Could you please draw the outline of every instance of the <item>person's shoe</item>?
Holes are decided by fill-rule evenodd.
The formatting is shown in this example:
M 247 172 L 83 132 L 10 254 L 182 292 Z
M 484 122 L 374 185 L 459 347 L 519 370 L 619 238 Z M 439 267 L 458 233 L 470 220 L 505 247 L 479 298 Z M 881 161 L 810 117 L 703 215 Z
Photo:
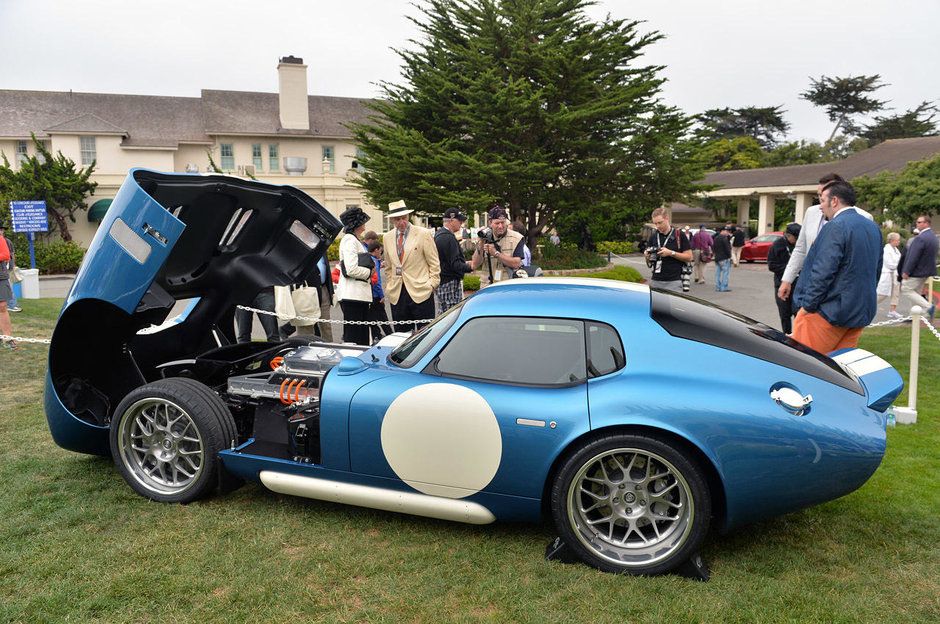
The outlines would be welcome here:
M 889 319 L 898 319 L 903 318 L 901 314 L 900 314 L 895 311 L 889 311 L 887 315 L 888 320 Z
M 7 307 L 8 312 L 18 312 L 23 311 L 21 310 L 23 309 L 18 306 L 8 306 L 8 309 Z
M 11 339 L 12 340 L 4 340 L 3 343 L 3 347 L 9 349 L 13 350 L 17 350 L 18 348 L 17 344 Z

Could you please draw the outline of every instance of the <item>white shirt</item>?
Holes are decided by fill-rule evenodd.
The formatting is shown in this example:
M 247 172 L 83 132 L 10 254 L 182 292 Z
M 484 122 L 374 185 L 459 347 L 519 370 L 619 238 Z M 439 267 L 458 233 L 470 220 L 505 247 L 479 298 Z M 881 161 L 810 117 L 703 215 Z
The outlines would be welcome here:
M 818 204 L 807 209 L 799 236 L 792 252 L 786 268 L 781 280 L 792 284 L 800 273 L 809 249 L 817 237 L 824 216 Z M 855 207 L 848 207 L 841 210 L 852 209 L 872 221 L 871 214 L 862 209 Z

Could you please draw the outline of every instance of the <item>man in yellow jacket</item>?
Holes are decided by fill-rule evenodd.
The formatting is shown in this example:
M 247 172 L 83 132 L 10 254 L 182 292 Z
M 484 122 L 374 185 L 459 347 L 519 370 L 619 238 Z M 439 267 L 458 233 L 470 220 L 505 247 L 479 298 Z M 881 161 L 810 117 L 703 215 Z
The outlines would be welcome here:
M 430 231 L 410 223 L 411 211 L 403 200 L 389 203 L 389 216 L 393 229 L 384 234 L 385 262 L 383 269 L 383 280 L 386 296 L 390 303 L 392 317 L 396 324 L 396 331 L 408 331 L 421 327 L 434 318 L 434 290 L 440 283 L 440 264 L 436 246 Z M 403 323 L 406 321 L 422 321 L 418 323 Z

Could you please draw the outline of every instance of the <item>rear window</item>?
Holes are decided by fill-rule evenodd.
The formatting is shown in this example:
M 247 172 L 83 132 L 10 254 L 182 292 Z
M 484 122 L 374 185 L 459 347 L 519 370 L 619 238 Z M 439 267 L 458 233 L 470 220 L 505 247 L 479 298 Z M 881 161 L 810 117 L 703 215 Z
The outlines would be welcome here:
M 651 317 L 673 336 L 716 346 L 783 366 L 824 380 L 864 396 L 863 388 L 832 359 L 811 349 L 769 326 L 734 312 L 676 293 L 654 290 L 651 294 Z

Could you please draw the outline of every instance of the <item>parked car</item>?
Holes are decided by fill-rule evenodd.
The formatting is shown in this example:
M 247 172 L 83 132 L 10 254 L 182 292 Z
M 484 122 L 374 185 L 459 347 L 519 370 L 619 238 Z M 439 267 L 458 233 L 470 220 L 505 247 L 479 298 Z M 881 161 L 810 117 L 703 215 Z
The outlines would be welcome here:
M 766 262 L 769 249 L 772 243 L 783 236 L 784 232 L 772 232 L 752 238 L 746 242 L 741 252 L 741 260 L 747 262 L 761 261 Z
M 413 335 L 396 334 L 369 348 L 304 340 L 232 344 L 232 307 L 250 302 L 263 284 L 291 284 L 311 269 L 341 228 L 335 217 L 298 190 L 228 177 L 168 174 L 136 169 L 130 173 L 108 212 L 78 272 L 51 339 L 44 403 L 54 442 L 75 452 L 109 455 L 132 490 L 154 501 L 185 503 L 250 482 L 287 494 L 475 524 L 549 518 L 578 559 L 605 571 L 650 574 L 671 571 L 694 555 L 712 526 L 720 531 L 843 496 L 861 486 L 876 471 L 885 451 L 886 409 L 901 390 L 901 377 L 883 359 L 860 349 L 821 355 L 763 324 L 686 296 L 608 280 L 549 278 L 517 279 L 487 288 L 465 300 Z M 184 315 L 165 322 L 179 300 L 191 301 Z

